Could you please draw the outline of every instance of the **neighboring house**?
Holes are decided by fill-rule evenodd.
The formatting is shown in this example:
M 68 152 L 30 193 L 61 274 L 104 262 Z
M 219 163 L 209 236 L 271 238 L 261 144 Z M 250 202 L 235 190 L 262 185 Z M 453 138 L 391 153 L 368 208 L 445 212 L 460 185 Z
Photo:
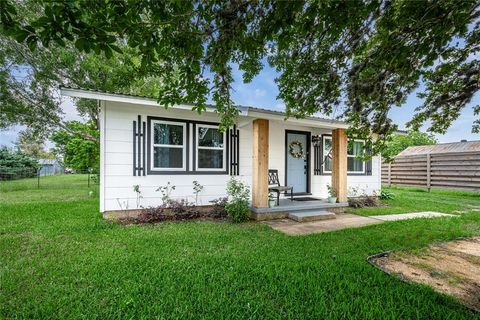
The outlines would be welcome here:
M 62 88 L 62 95 L 100 100 L 100 208 L 101 212 L 124 209 L 128 202 L 129 209 L 134 209 L 136 196 L 132 186 L 139 185 L 142 193 L 141 206 L 146 207 L 161 204 L 161 195 L 155 189 L 169 182 L 176 187 L 171 193 L 171 198 L 178 199 L 183 198 L 194 199 L 193 181 L 198 181 L 204 188 L 199 196 L 202 205 L 212 200 L 226 195 L 226 183 L 232 175 L 251 186 L 253 208 L 268 208 L 268 169 L 278 170 L 279 184 L 293 186 L 294 196 L 328 197 L 327 184 L 331 184 L 337 189 L 339 202 L 346 202 L 348 189 L 353 187 L 370 194 L 379 190 L 381 186 L 381 158 L 375 155 L 368 163 L 355 158 L 362 150 L 363 141 L 355 140 L 351 149 L 347 151 L 346 124 L 339 121 L 311 117 L 304 119 L 286 119 L 284 113 L 251 107 L 241 107 L 236 126 L 223 133 L 218 130 L 219 116 L 212 108 L 201 114 L 191 110 L 192 105 L 180 105 L 166 109 L 159 106 L 155 99 L 120 94 Z M 288 199 L 290 195 L 281 195 Z
M 433 145 L 412 146 L 405 149 L 395 157 L 393 163 L 387 163 L 383 164 L 382 173 L 382 182 L 388 185 L 413 186 L 418 187 L 445 189 L 480 190 L 480 177 L 478 174 L 480 166 L 480 141 L 470 141 L 462 140 L 461 142 L 437 144 Z
M 64 169 L 63 165 L 58 162 L 57 160 L 47 159 L 41 159 L 38 161 L 40 166 L 40 170 L 39 174 L 42 176 L 50 175 L 54 175 L 63 173 Z

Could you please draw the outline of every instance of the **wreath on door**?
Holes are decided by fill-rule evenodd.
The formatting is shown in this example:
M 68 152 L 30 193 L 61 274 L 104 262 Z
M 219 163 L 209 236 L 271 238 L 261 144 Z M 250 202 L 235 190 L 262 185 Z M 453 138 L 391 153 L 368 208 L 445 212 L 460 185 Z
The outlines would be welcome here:
M 304 159 L 305 158 L 305 154 L 303 146 L 301 142 L 297 140 L 298 141 L 292 141 L 289 146 L 289 152 L 293 158 L 300 158 Z

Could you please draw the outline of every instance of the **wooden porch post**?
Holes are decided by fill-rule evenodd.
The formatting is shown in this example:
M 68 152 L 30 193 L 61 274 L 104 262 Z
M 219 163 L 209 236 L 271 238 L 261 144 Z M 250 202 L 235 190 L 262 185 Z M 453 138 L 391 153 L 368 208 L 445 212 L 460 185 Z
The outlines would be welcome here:
M 253 121 L 253 155 L 252 200 L 252 206 L 258 208 L 264 208 L 268 207 L 268 180 L 269 146 L 269 121 L 264 119 L 257 119 Z
M 336 190 L 337 194 L 337 202 L 347 202 L 347 148 L 348 144 L 347 137 L 345 133 L 345 129 L 334 129 L 332 132 L 332 152 L 333 156 L 332 175 L 332 187 Z

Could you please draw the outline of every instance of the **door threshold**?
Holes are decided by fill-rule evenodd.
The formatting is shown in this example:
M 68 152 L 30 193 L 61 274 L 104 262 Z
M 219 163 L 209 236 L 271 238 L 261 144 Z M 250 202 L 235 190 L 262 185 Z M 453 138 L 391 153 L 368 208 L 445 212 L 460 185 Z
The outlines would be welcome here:
M 303 192 L 301 193 L 293 193 L 293 197 L 300 196 L 310 196 L 313 194 L 309 192 Z M 286 193 L 283 195 L 290 197 L 291 195 L 290 193 Z

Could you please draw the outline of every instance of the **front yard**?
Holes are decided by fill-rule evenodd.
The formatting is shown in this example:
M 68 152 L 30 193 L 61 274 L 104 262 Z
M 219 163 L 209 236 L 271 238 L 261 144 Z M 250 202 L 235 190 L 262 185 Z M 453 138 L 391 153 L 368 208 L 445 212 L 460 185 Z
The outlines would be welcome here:
M 384 201 L 389 206 L 374 208 L 350 209 L 347 212 L 363 215 L 370 216 L 392 214 L 398 214 L 411 212 L 434 211 L 445 213 L 451 213 L 456 214 L 460 212 L 469 212 L 471 211 L 480 212 L 480 192 L 437 190 L 433 190 L 429 193 L 426 189 L 414 188 L 406 188 L 392 187 L 384 189 L 393 195 L 393 199 Z
M 426 318 L 472 319 L 480 317 L 450 298 L 424 286 L 404 283 L 371 266 L 366 259 L 369 255 L 385 251 L 422 248 L 431 243 L 480 234 L 480 212 L 467 213 L 458 218 L 445 218 L 408 220 L 334 232 L 297 237 L 287 236 L 259 223 L 236 225 L 224 222 L 163 223 L 153 226 L 107 224 L 98 212 L 97 190 L 88 188 L 83 176 L 52 177 L 52 183 L 37 190 L 28 182 L 3 183 L 0 187 L 0 318 L 255 318 L 262 319 L 293 318 L 346 318 L 393 319 Z M 430 194 L 416 190 L 391 189 L 395 196 L 388 207 L 355 210 L 365 215 L 419 211 L 454 212 L 480 205 L 479 194 L 436 191 Z

